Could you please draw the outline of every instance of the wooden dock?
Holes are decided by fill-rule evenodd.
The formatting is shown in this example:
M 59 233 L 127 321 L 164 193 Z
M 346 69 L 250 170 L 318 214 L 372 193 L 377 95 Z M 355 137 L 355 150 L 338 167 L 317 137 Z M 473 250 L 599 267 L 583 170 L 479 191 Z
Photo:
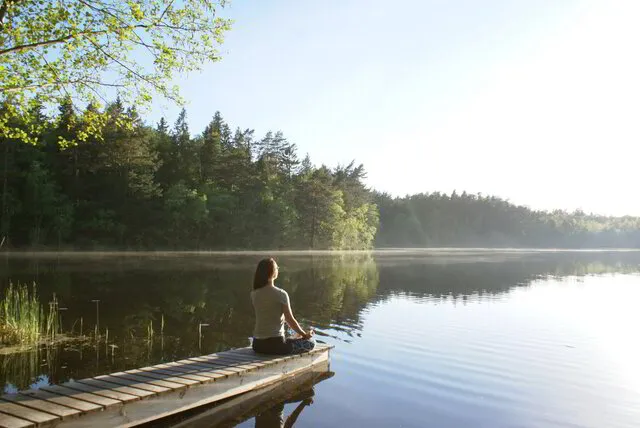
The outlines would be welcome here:
M 146 423 L 227 399 L 288 379 L 293 376 L 313 370 L 317 367 L 328 367 L 330 345 L 318 344 L 313 351 L 302 354 L 283 356 L 268 356 L 254 353 L 250 348 L 243 348 L 131 370 L 53 385 L 0 396 L 0 428 L 15 428 L 39 426 L 72 427 L 128 427 Z

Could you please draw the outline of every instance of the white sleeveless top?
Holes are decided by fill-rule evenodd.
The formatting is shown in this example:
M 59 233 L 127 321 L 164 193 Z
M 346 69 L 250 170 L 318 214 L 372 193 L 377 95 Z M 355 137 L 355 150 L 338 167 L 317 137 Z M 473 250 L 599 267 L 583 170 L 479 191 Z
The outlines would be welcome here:
M 259 339 L 282 336 L 285 336 L 284 324 L 285 322 L 282 304 L 289 305 L 289 297 L 286 291 L 274 286 L 267 285 L 251 292 L 251 298 L 255 313 L 255 324 L 253 337 Z

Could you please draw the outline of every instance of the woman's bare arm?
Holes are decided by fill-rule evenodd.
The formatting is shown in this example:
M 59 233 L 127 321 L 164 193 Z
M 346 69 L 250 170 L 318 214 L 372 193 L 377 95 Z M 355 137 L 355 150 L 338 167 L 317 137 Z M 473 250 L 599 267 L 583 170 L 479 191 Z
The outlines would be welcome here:
M 313 331 L 305 332 L 299 324 L 295 318 L 292 312 L 290 305 L 283 303 L 283 311 L 285 319 L 287 323 L 294 331 L 302 336 L 308 340 L 313 335 Z

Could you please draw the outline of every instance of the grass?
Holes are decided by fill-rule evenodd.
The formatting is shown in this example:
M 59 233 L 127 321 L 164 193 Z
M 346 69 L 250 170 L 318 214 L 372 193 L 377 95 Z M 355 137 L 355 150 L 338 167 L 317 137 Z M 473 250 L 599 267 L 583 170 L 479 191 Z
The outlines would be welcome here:
M 40 335 L 42 331 L 44 316 L 42 307 L 37 298 L 35 283 L 30 293 L 28 286 L 19 284 L 15 286 L 10 283 L 0 303 L 0 343 L 12 345 L 18 344 L 37 343 L 40 339 Z
M 14 285 L 10 283 L 0 301 L 0 345 L 32 345 L 40 343 L 44 339 L 55 340 L 60 333 L 60 323 L 57 297 L 53 295 L 53 301 L 49 302 L 49 310 L 46 316 L 37 296 L 35 282 L 31 288 L 23 284 Z
M 55 340 L 60 331 L 59 303 L 57 299 L 56 294 L 54 292 L 52 301 L 49 302 L 49 311 L 46 318 L 45 323 L 45 337 L 53 341 Z M 35 284 L 34 289 L 35 291 Z

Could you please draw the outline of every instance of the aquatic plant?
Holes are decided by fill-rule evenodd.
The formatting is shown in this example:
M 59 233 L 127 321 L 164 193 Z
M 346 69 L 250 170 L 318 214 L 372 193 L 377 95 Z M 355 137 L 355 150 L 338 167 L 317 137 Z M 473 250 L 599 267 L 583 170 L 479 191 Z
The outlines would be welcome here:
M 49 302 L 49 311 L 46 318 L 45 323 L 45 337 L 49 340 L 54 341 L 61 332 L 61 327 L 59 309 L 60 311 L 59 304 L 56 294 L 54 292 L 53 296 L 52 301 Z M 35 291 L 35 284 L 34 289 Z
M 27 285 L 19 284 L 15 285 L 10 283 L 0 301 L 0 345 L 35 345 L 45 340 L 53 342 L 61 335 L 61 324 L 59 303 L 55 294 L 49 304 L 49 309 L 46 315 L 38 299 L 35 282 L 30 289 Z
M 34 282 L 30 293 L 28 286 L 21 284 L 14 285 L 10 282 L 0 302 L 0 344 L 12 345 L 19 344 L 35 343 L 39 340 L 44 318 L 42 307 L 38 301 L 36 291 L 36 287 Z

